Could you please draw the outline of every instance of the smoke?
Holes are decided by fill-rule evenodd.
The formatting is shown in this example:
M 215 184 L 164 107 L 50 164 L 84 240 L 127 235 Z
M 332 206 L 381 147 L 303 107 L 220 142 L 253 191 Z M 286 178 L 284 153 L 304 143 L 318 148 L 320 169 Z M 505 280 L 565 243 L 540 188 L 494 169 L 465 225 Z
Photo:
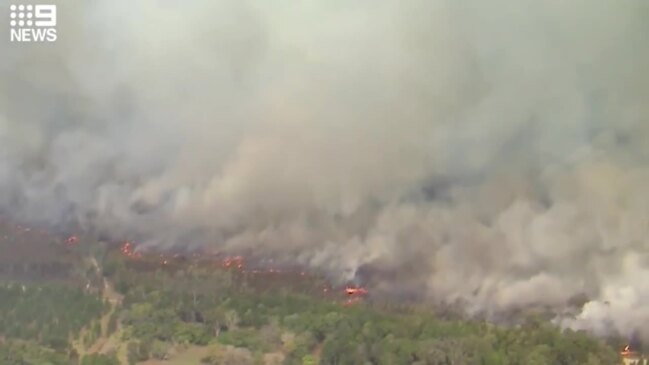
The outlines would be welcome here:
M 203 0 L 187 3 L 159 0 L 96 0 L 83 2 L 59 1 L 57 43 L 0 43 L 0 209 L 28 221 L 93 230 L 118 238 L 133 237 L 159 247 L 204 245 L 323 269 L 342 280 L 363 277 L 381 293 L 415 293 L 434 303 L 464 303 L 468 311 L 493 315 L 529 306 L 563 307 L 578 294 L 592 299 L 578 315 L 561 319 L 562 325 L 602 332 L 632 333 L 648 319 L 649 235 L 649 108 L 649 45 L 649 7 L 644 0 L 533 1 L 525 0 L 300 1 Z

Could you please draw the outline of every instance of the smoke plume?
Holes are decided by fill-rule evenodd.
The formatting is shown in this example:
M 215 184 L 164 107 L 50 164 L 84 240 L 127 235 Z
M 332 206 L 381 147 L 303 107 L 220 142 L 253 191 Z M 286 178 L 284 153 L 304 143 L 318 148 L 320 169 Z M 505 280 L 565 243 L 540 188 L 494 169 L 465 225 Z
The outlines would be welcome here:
M 203 0 L 182 3 L 166 0 L 120 0 L 59 1 L 58 40 L 54 43 L 12 43 L 4 31 L 0 54 L 0 210 L 33 222 L 92 230 L 118 238 L 133 237 L 158 247 L 209 245 L 220 250 L 257 255 L 326 271 L 342 280 L 363 277 L 380 293 L 416 293 L 434 303 L 463 303 L 470 312 L 493 315 L 531 306 L 562 308 L 578 294 L 590 298 L 579 314 L 561 320 L 563 325 L 605 333 L 631 334 L 649 319 L 649 199 L 649 43 L 649 6 L 645 0 L 606 0 L 542 1 L 520 0 L 303 1 Z M 8 16 L 2 16 L 0 27 L 8 30 Z

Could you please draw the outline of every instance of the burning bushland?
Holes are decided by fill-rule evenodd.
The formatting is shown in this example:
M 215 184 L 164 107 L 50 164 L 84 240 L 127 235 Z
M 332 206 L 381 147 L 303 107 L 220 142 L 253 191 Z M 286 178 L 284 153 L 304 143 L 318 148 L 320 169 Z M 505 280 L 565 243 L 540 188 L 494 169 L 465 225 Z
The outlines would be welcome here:
M 162 252 L 205 247 L 250 259 L 274 260 L 274 267 L 302 267 L 337 277 L 337 281 L 371 283 L 372 295 L 392 295 L 442 305 L 461 303 L 466 313 L 499 319 L 520 308 L 544 306 L 560 314 L 577 294 L 590 298 L 580 312 L 556 316 L 562 326 L 596 332 L 630 334 L 649 319 L 645 303 L 649 296 L 647 256 L 649 229 L 648 109 L 649 83 L 648 9 L 645 1 L 580 0 L 565 2 L 454 0 L 345 2 L 315 1 L 282 4 L 233 0 L 200 0 L 189 3 L 113 0 L 79 2 L 60 0 L 58 42 L 29 48 L 0 43 L 0 210 L 20 220 L 104 236 L 113 241 L 133 238 L 142 250 L 152 248 Z
M 169 251 L 165 252 L 149 251 L 142 252 L 136 250 L 136 244 L 129 242 L 123 242 L 119 247 L 120 254 L 135 270 L 146 271 L 166 270 L 171 271 L 185 270 L 192 266 L 200 269 L 229 271 L 236 274 L 235 280 L 239 280 L 244 285 L 252 287 L 262 291 L 291 289 L 331 300 L 339 300 L 347 306 L 359 302 L 369 295 L 369 289 L 352 283 L 345 286 L 329 282 L 323 275 L 311 272 L 306 268 L 293 267 L 273 266 L 263 260 L 248 260 L 240 255 L 232 256 L 217 252 L 201 250 L 196 250 L 192 252 L 177 252 Z
M 83 257 L 77 252 L 71 252 L 67 248 L 72 247 L 78 242 L 75 237 L 61 238 L 45 230 L 22 224 L 15 224 L 5 216 L 0 216 L 0 281 L 37 282 L 44 280 L 52 281 L 86 283 L 85 278 L 81 278 L 75 272 L 75 267 Z

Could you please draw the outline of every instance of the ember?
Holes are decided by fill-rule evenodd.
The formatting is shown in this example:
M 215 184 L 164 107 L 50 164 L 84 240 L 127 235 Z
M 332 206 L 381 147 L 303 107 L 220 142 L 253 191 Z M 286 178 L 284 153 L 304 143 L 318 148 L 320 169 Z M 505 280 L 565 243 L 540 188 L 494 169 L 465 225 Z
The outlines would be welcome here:
M 226 267 L 227 268 L 231 267 L 235 267 L 239 269 L 243 268 L 244 264 L 244 260 L 242 256 L 235 256 L 233 257 L 226 257 L 222 262 L 222 266 Z
M 360 287 L 348 286 L 345 289 L 345 294 L 349 296 L 349 297 L 343 304 L 343 305 L 348 306 L 355 304 L 361 301 L 364 296 L 368 294 L 368 290 L 364 288 Z
M 125 256 L 131 258 L 140 258 L 141 256 L 140 252 L 135 252 L 133 244 L 127 241 L 128 242 L 124 242 L 120 248 L 121 253 Z
M 66 241 L 66 245 L 71 246 L 78 244 L 79 240 L 77 236 L 70 236 Z
M 622 351 L 621 350 L 621 355 L 624 357 L 634 355 L 635 353 L 635 352 L 631 350 L 630 345 L 626 345 Z
M 347 286 L 345 290 L 346 294 L 350 296 L 362 296 L 368 294 L 368 292 L 365 288 L 357 287 L 351 287 Z

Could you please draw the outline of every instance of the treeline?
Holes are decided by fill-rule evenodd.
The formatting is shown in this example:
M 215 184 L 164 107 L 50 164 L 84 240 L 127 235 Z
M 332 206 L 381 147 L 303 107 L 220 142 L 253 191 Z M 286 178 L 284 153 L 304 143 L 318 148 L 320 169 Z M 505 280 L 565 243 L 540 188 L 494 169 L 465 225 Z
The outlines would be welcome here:
M 341 364 L 494 365 L 579 365 L 616 364 L 620 360 L 613 348 L 584 333 L 567 331 L 563 332 L 546 322 L 531 318 L 525 325 L 512 328 L 501 327 L 482 322 L 442 319 L 426 313 L 397 313 L 362 303 L 348 307 L 332 302 L 288 291 L 261 292 L 249 289 L 231 280 L 227 272 L 219 271 L 208 272 L 190 269 L 172 272 L 139 273 L 124 265 L 112 265 L 111 275 L 126 296 L 120 318 L 125 329 L 124 340 L 128 342 L 128 355 L 131 363 L 152 358 L 165 359 L 173 347 L 189 345 L 210 346 L 212 352 L 202 360 L 204 364 L 288 364 Z
M 271 365 L 359 364 L 390 365 L 613 365 L 620 361 L 614 348 L 584 333 L 560 330 L 545 321 L 532 317 L 519 327 L 504 327 L 482 322 L 438 317 L 427 311 L 392 310 L 386 307 L 361 302 L 351 306 L 342 306 L 340 298 L 322 297 L 300 290 L 260 290 L 250 283 L 236 278 L 233 272 L 189 264 L 171 270 L 141 271 L 117 255 L 104 259 L 104 273 L 124 296 L 122 304 L 109 318 L 106 332 L 113 333 L 126 349 L 128 361 L 133 364 L 149 359 L 167 359 L 191 346 L 199 346 L 206 351 L 202 356 L 202 364 Z M 115 355 L 88 354 L 80 359 L 71 346 L 71 340 L 80 336 L 101 335 L 98 320 L 111 307 L 101 299 L 101 294 L 69 286 L 43 282 L 38 285 L 0 285 L 0 364 L 115 365 L 119 363 Z M 313 287 L 318 288 L 323 283 L 314 278 Z
M 102 365 L 121 365 L 114 355 L 110 355 L 92 354 L 85 356 L 80 361 L 76 354 L 62 353 L 40 345 L 32 341 L 6 340 L 0 342 L 0 364 L 5 365 Z
M 31 341 L 6 340 L 0 342 L 0 364 L 5 365 L 67 365 L 71 364 L 69 354 L 58 352 L 52 349 L 40 345 Z
M 101 300 L 100 294 L 86 292 L 82 289 L 61 284 L 43 283 L 37 284 L 0 284 L 0 334 L 5 340 L 0 343 L 0 364 L 6 364 L 65 364 L 76 363 L 76 355 L 71 346 L 71 340 L 79 336 L 81 329 L 98 319 L 110 307 Z
M 102 300 L 100 295 L 85 293 L 81 288 L 73 288 L 62 285 L 10 285 L 0 286 L 0 331 L 5 337 L 29 340 L 36 340 L 55 349 L 68 347 L 68 339 L 78 335 L 80 330 L 92 320 L 100 317 L 108 307 Z

